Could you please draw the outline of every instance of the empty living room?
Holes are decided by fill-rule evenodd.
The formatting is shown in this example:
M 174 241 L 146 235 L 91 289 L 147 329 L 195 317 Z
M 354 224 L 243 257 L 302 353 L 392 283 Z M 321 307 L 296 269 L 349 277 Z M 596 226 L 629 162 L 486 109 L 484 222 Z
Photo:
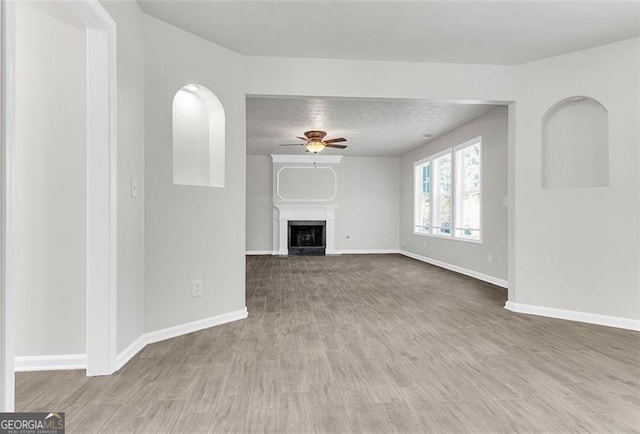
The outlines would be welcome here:
M 640 432 L 640 2 L 448 1 L 0 0 L 1 57 L 0 406 L 0 433 L 207 433 Z

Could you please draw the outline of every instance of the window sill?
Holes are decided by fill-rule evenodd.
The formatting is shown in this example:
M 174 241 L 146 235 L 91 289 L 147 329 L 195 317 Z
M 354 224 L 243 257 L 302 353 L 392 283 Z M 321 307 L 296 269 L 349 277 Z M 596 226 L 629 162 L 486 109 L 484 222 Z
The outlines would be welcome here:
M 481 239 L 479 240 L 466 238 L 458 237 L 451 238 L 456 241 L 460 241 L 468 243 L 477 244 L 482 244 L 482 240 Z
M 434 234 L 416 231 L 414 231 L 413 234 L 414 235 L 433 238 L 449 240 L 454 241 L 459 241 L 467 243 L 478 244 L 482 244 L 482 240 L 469 239 L 465 238 Z
M 446 239 L 453 239 L 453 237 L 449 235 L 443 235 L 428 233 L 416 231 L 414 231 L 414 235 L 416 235 L 428 237 Z

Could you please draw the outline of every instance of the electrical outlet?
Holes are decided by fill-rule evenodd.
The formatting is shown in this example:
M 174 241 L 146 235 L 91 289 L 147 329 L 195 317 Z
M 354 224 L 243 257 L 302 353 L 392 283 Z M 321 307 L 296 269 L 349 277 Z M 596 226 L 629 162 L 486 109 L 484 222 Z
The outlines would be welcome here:
M 196 279 L 192 280 L 192 295 L 193 297 L 197 297 L 202 295 L 203 291 L 202 279 Z
M 487 257 L 488 262 L 491 263 L 493 262 L 493 258 L 491 253 L 489 253 Z

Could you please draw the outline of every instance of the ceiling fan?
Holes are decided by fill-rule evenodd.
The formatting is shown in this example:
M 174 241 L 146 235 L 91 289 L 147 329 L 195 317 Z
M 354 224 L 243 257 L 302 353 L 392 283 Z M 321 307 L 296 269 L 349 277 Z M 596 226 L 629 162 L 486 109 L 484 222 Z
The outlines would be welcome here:
M 323 140 L 327 133 L 324 131 L 312 130 L 304 133 L 304 137 L 296 137 L 305 141 L 305 143 L 295 144 L 283 144 L 279 146 L 305 146 L 306 152 L 310 152 L 316 154 L 322 151 L 325 147 L 343 149 L 347 147 L 346 145 L 337 145 L 334 143 L 345 142 L 346 138 L 338 138 Z

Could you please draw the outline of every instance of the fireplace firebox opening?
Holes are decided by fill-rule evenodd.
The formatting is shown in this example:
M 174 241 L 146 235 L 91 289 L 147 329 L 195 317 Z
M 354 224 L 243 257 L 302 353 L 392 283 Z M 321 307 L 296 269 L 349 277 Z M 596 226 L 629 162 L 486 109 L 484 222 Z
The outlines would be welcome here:
M 326 221 L 288 221 L 288 255 L 325 255 L 326 245 L 326 236 L 325 231 L 326 225 Z

